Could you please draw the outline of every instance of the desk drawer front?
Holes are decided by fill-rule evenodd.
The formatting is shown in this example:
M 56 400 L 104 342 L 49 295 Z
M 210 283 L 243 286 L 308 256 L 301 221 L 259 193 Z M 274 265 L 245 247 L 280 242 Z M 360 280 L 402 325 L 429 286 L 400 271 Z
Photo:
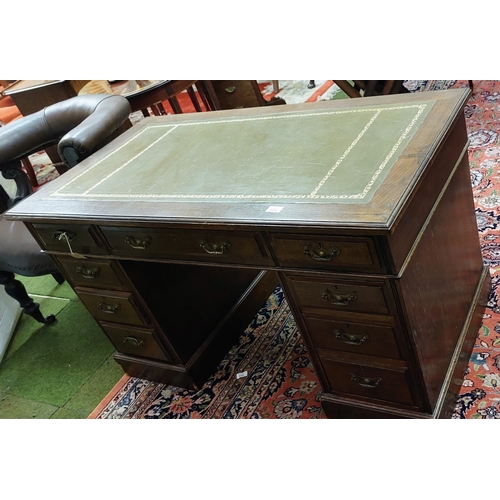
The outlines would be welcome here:
M 329 319 L 309 316 L 306 314 L 304 317 L 309 332 L 315 345 L 319 348 L 331 350 L 343 351 L 380 357 L 394 359 L 401 359 L 399 351 L 394 334 L 393 328 L 389 326 L 382 326 L 370 325 L 352 322 L 333 321 Z
M 131 293 L 121 292 L 102 292 L 99 290 L 89 290 L 76 287 L 75 290 L 80 298 L 94 318 L 103 321 L 107 321 L 138 326 L 148 325 L 147 317 L 141 310 Z
M 250 233 L 215 231 L 184 231 L 130 228 L 102 227 L 101 229 L 107 240 L 114 255 L 139 258 L 152 257 L 180 260 L 191 260 L 226 263 L 241 263 L 260 265 L 270 264 L 271 260 L 264 249 L 258 233 Z
M 381 400 L 408 405 L 414 404 L 406 377 L 406 369 L 394 370 L 376 367 L 359 365 L 335 361 L 322 356 L 321 361 L 327 378 L 332 390 L 339 393 L 365 397 L 370 399 Z
M 89 225 L 78 225 L 62 223 L 60 224 L 34 224 L 33 227 L 41 240 L 43 248 L 50 251 L 56 251 L 68 253 L 76 253 L 104 255 L 105 251 L 94 238 Z
M 363 272 L 378 272 L 382 271 L 373 241 L 369 238 L 357 238 L 324 236 L 320 235 L 300 236 L 281 234 L 271 234 L 270 238 L 280 264 L 285 267 L 320 269 L 359 270 Z
M 288 281 L 292 288 L 303 310 L 318 309 L 360 312 L 365 313 L 388 314 L 389 312 L 384 293 L 384 284 L 379 282 L 373 283 L 342 282 L 318 278 L 314 278 L 298 276 L 289 276 Z
M 173 361 L 171 357 L 166 355 L 156 341 L 153 335 L 153 330 L 149 329 L 129 327 L 125 325 L 116 325 L 104 322 L 101 322 L 101 326 L 119 352 L 165 361 Z
M 114 268 L 117 265 L 108 260 L 87 259 L 63 258 L 59 257 L 58 260 L 65 270 L 69 277 L 71 282 L 75 286 L 87 286 L 99 288 L 122 290 L 126 289 L 125 280 L 120 278 Z

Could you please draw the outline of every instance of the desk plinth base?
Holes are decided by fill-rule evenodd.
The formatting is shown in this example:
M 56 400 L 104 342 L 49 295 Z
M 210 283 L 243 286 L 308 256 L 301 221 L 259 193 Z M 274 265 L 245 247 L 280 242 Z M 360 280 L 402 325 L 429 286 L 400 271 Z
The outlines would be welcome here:
M 400 418 L 447 419 L 452 416 L 458 394 L 462 385 L 464 373 L 468 365 L 476 337 L 481 325 L 485 308 L 491 288 L 491 280 L 489 268 L 485 266 L 483 270 L 456 346 L 436 405 L 432 414 L 402 409 L 374 403 L 367 403 L 328 393 L 321 394 L 321 403 L 327 417 L 337 419 L 377 419 Z
M 128 375 L 152 381 L 190 389 L 199 389 L 216 370 L 218 365 L 233 345 L 237 343 L 240 336 L 250 323 L 259 309 L 279 284 L 278 274 L 272 271 L 261 271 L 239 299 L 185 364 L 181 365 L 137 357 L 117 352 L 114 357 Z

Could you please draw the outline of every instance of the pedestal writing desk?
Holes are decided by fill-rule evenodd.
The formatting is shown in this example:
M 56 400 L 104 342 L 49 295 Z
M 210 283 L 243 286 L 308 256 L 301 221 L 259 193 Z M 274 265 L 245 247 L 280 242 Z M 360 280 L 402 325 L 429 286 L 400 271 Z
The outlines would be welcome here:
M 6 217 L 25 222 L 43 248 L 52 254 L 76 292 L 117 348 L 116 359 L 128 373 L 187 387 L 200 387 L 279 281 L 284 290 L 323 387 L 322 404 L 328 416 L 337 418 L 408 417 L 449 417 L 481 320 L 491 281 L 480 252 L 469 173 L 464 108 L 470 90 L 445 91 L 297 105 L 148 118 L 63 176 L 47 185 L 9 211 Z

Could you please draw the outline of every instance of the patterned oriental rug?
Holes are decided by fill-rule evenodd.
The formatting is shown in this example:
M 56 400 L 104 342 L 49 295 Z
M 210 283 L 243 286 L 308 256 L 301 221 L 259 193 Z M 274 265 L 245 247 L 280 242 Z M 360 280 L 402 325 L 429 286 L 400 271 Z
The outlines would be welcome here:
M 172 419 L 187 418 L 200 419 L 221 418 L 312 419 L 325 418 L 318 399 L 320 385 L 302 340 L 281 289 L 277 288 L 221 363 L 216 372 L 199 391 L 192 391 L 125 376 L 88 418 L 97 419 Z M 469 153 L 472 185 L 476 208 L 479 235 L 484 261 L 490 267 L 493 285 L 482 327 L 479 331 L 453 417 L 457 419 L 483 419 L 500 418 L 500 305 L 498 296 L 500 279 L 500 81 L 474 81 L 473 94 L 466 108 L 466 117 L 470 142 Z M 316 88 L 306 92 L 305 87 L 294 82 L 280 82 L 283 88 L 279 94 L 288 102 L 309 102 L 321 99 L 339 98 L 337 87 L 330 82 L 318 82 Z M 411 92 L 428 91 L 467 86 L 467 81 L 418 80 L 404 82 Z M 274 95 L 271 85 L 260 84 L 265 97 Z

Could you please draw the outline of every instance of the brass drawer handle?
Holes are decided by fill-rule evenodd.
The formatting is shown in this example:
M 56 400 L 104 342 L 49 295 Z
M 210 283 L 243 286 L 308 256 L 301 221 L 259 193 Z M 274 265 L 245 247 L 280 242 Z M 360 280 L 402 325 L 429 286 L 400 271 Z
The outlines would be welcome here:
M 112 305 L 104 303 L 105 302 L 98 302 L 97 304 L 97 308 L 108 314 L 115 314 L 120 308 L 121 307 L 117 304 Z
M 133 345 L 136 346 L 144 346 L 145 344 L 144 340 L 140 339 L 138 339 L 135 337 L 128 336 L 123 338 L 123 343 L 126 344 L 128 343 Z
M 329 301 L 332 305 L 345 306 L 349 305 L 357 299 L 357 294 L 354 292 L 346 294 L 342 294 L 334 293 L 329 290 L 327 290 L 322 294 L 322 298 Z
M 333 258 L 338 256 L 342 251 L 337 247 L 332 248 L 334 249 L 328 251 L 323 248 L 322 243 L 318 243 L 318 250 L 311 250 L 305 245 L 303 254 L 310 256 L 313 260 L 320 261 L 331 261 Z
M 152 242 L 152 238 L 148 236 L 144 237 L 143 237 L 126 236 L 125 241 L 125 242 L 129 244 L 133 249 L 142 250 L 146 249 Z
M 220 244 L 212 244 L 205 241 L 200 241 L 200 246 L 204 249 L 206 253 L 213 255 L 221 255 L 225 253 L 229 250 L 230 246 L 230 243 L 226 242 L 224 242 Z
M 100 268 L 87 268 L 79 266 L 77 266 L 76 270 L 77 274 L 81 274 L 83 278 L 88 279 L 94 279 L 98 276 L 100 272 Z
M 335 337 L 340 340 L 347 344 L 352 345 L 360 345 L 365 342 L 369 341 L 369 336 L 366 334 L 358 335 L 345 333 L 344 331 L 340 330 L 334 330 Z
M 351 380 L 358 383 L 361 387 L 370 388 L 374 388 L 378 387 L 382 380 L 381 378 L 372 378 L 364 377 L 351 373 Z

